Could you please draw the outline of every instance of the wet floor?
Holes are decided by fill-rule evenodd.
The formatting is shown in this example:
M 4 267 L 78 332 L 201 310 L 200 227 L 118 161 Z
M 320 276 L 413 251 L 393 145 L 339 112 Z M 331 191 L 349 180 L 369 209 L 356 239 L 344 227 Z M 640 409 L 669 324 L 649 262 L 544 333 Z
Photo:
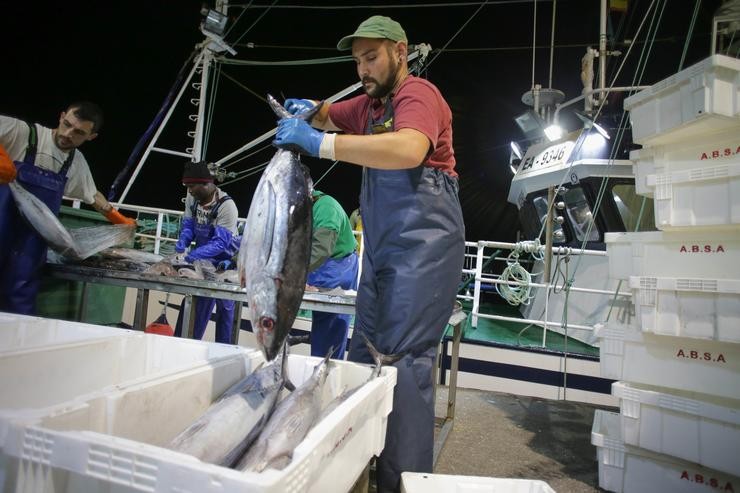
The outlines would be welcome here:
M 543 480 L 558 492 L 586 492 L 603 491 L 598 488 L 598 465 L 596 459 L 596 449 L 591 443 L 591 427 L 595 409 L 607 409 L 599 406 L 467 389 L 458 389 L 453 426 L 441 451 L 434 472 L 440 474 L 464 475 Z M 447 387 L 438 387 L 436 416 L 445 416 L 447 403 Z

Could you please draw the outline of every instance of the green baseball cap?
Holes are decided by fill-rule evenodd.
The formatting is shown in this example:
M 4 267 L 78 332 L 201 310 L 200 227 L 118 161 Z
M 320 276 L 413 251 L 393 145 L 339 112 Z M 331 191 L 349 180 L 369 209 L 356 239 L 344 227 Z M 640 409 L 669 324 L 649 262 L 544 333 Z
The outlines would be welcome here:
M 389 17 L 376 15 L 369 18 L 362 22 L 354 33 L 344 37 L 338 42 L 337 47 L 338 51 L 351 49 L 354 38 L 367 38 L 388 39 L 396 42 L 401 41 L 407 42 L 406 34 L 400 24 Z

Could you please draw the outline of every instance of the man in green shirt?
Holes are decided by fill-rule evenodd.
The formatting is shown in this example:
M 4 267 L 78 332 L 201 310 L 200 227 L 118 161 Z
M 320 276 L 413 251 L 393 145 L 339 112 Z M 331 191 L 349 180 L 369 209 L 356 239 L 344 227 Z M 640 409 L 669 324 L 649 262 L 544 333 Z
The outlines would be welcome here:
M 355 241 L 347 214 L 334 198 L 315 189 L 312 194 L 313 202 L 312 214 L 313 218 L 312 247 L 307 284 L 319 288 L 357 290 L 357 277 L 359 265 Z M 330 347 L 334 348 L 332 358 L 343 359 L 347 341 L 350 315 L 313 311 L 312 316 L 311 341 L 311 355 L 316 356 L 325 356 Z

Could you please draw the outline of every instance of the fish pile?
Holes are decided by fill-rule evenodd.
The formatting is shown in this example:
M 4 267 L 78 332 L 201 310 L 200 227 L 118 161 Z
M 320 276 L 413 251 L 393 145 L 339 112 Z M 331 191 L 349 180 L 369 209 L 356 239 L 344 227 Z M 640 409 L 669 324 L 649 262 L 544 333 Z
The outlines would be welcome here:
M 284 351 L 282 360 L 277 359 L 265 366 L 260 367 L 230 388 L 201 416 L 187 428 L 171 441 L 169 448 L 192 455 L 203 461 L 228 467 L 232 467 L 243 455 L 264 427 L 275 406 L 284 384 L 285 367 L 288 351 Z
M 83 260 L 106 248 L 128 242 L 133 239 L 135 227 L 128 225 L 107 225 L 67 230 L 52 211 L 39 199 L 28 191 L 20 184 L 14 181 L 8 184 L 20 214 L 48 245 L 52 249 L 66 258 L 74 260 Z
M 341 393 L 323 407 L 323 389 L 334 363 L 329 360 L 334 348 L 314 368 L 310 377 L 282 400 L 277 400 L 282 388 L 292 389 L 286 370 L 289 333 L 302 301 L 310 256 L 312 219 L 311 180 L 297 153 L 281 149 L 276 152 L 263 174 L 252 199 L 238 259 L 239 282 L 246 291 L 251 320 L 258 346 L 269 363 L 239 383 L 211 405 L 203 415 L 171 442 L 170 449 L 190 454 L 204 461 L 258 473 L 268 469 L 282 469 L 290 463 L 295 449 L 317 423 L 348 399 L 367 382 Z M 319 110 L 320 105 L 301 115 L 291 115 L 268 94 L 268 103 L 280 118 L 310 118 Z M 370 374 L 370 380 L 379 375 L 381 366 L 396 361 L 399 357 L 382 355 L 365 339 L 367 345 L 376 362 L 376 369 Z M 282 354 L 279 365 L 276 358 Z
M 246 289 L 250 317 L 258 345 L 268 361 L 274 359 L 282 347 L 298 312 L 304 291 L 310 257 L 312 225 L 312 207 L 310 175 L 302 164 L 298 153 L 288 150 L 278 149 L 262 175 L 252 199 L 238 258 L 238 268 L 241 286 Z M 282 118 L 297 118 L 310 119 L 319 109 L 321 105 L 317 105 L 310 112 L 299 115 L 292 115 L 269 94 L 268 102 L 275 113 Z
M 383 355 L 365 338 L 365 342 L 376 363 L 367 381 L 340 393 L 326 405 L 322 407 L 322 397 L 327 379 L 335 364 L 329 359 L 333 349 L 315 366 L 310 377 L 297 388 L 291 384 L 286 373 L 287 365 L 288 342 L 281 351 L 282 357 L 258 369 L 231 387 L 220 397 L 194 422 L 170 442 L 168 448 L 180 452 L 189 454 L 203 461 L 239 470 L 260 473 L 268 469 L 282 470 L 290 464 L 295 449 L 314 427 L 361 388 L 380 374 L 382 366 L 397 361 L 403 355 Z M 293 391 L 284 398 L 278 400 L 283 388 Z
M 184 260 L 181 254 L 167 257 L 138 249 L 114 247 L 105 249 L 94 256 L 76 263 L 85 266 L 110 270 L 127 271 L 156 276 L 167 276 L 234 284 L 238 283 L 238 274 L 236 270 L 229 270 L 219 271 L 210 261 L 199 259 L 191 263 Z

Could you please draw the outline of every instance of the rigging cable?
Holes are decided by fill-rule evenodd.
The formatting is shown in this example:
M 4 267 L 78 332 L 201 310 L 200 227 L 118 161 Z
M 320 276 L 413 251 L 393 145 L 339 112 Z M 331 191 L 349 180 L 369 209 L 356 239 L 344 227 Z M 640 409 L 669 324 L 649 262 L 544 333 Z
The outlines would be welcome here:
M 270 10 L 274 7 L 278 0 L 274 0 L 272 4 L 268 7 L 267 7 L 265 11 L 260 14 L 255 20 L 237 39 L 234 43 L 235 44 L 239 43 L 241 40 Z M 251 6 L 251 1 L 250 4 Z
M 506 5 L 532 3 L 534 0 L 487 0 L 489 1 L 447 2 L 407 5 L 409 4 L 386 4 L 358 5 L 335 5 L 331 6 L 305 5 L 294 4 L 274 5 L 269 6 L 260 4 L 251 6 L 254 8 L 296 9 L 313 10 L 335 10 L 376 9 L 395 9 L 418 8 L 458 7 L 463 6 L 492 5 Z M 239 7 L 244 8 L 244 6 L 237 4 L 231 4 L 230 7 Z
M 682 70 L 685 59 L 688 49 L 693 32 L 695 24 L 701 4 L 701 0 L 696 0 L 695 6 L 692 17 L 689 29 L 686 40 L 684 46 L 683 51 L 679 65 L 678 72 Z
M 429 67 L 436 59 L 462 31 L 482 9 L 484 7 L 488 4 L 488 1 L 483 1 L 480 5 L 478 9 L 474 12 L 452 36 L 439 51 L 435 53 L 434 57 L 427 63 L 422 71 L 422 73 L 427 71 Z
M 645 44 L 638 63 L 638 68 L 633 79 L 632 85 L 641 82 L 650 52 L 653 44 L 649 42 Z M 659 15 L 657 4 L 653 14 L 651 24 L 646 37 L 649 38 L 652 30 L 652 37 L 654 38 L 657 32 L 666 4 L 665 0 L 664 1 Z M 581 259 L 579 255 L 571 277 L 566 285 L 566 299 L 563 310 L 563 324 L 567 323 L 567 302 L 571 287 L 575 278 L 576 273 L 580 265 Z M 612 149 L 608 166 L 613 164 L 619 143 L 623 137 L 625 126 L 621 124 L 626 118 L 626 112 L 622 112 L 622 122 L 620 122 L 618 135 L 615 139 L 615 144 Z M 608 178 L 604 177 L 602 181 L 596 201 L 592 218 L 596 217 L 604 195 L 607 188 Z M 595 223 L 593 218 L 589 223 L 581 247 L 582 251 L 585 250 L 588 239 Z M 597 115 L 603 108 L 606 98 L 604 98 L 597 112 Z M 644 24 L 644 18 L 636 35 L 639 36 L 639 32 Z M 615 85 L 617 75 L 615 75 L 611 87 Z M 626 56 L 617 73 L 618 74 L 624 64 Z M 652 10 L 653 3 L 649 8 L 648 13 Z M 657 13 L 658 22 L 654 24 Z M 615 299 L 619 292 L 617 287 Z M 567 335 L 567 324 L 565 328 Z M 642 63 L 642 69 L 639 68 Z
M 556 21 L 557 0 L 553 0 L 552 20 L 551 33 L 550 59 L 549 72 L 549 83 L 548 88 L 552 88 L 552 78 L 553 70 L 554 50 L 555 28 Z
M 533 31 L 532 54 L 532 67 L 531 88 L 534 89 L 535 85 L 535 71 L 536 49 L 535 50 L 536 42 L 536 31 L 537 9 L 537 0 L 534 0 L 533 23 Z
M 191 62 L 196 58 L 198 51 L 194 50 L 186 59 L 181 68 L 172 87 L 166 96 L 157 114 L 139 140 L 129 156 L 126 163 L 114 180 L 107 195 L 107 201 L 114 201 L 119 188 L 123 181 L 130 173 L 143 149 L 155 133 L 157 129 L 167 114 L 177 94 L 178 90 L 183 84 Z
M 220 64 L 214 61 L 212 75 L 212 80 L 210 86 L 210 93 L 208 97 L 208 113 L 206 117 L 206 121 L 204 127 L 204 133 L 202 147 L 202 152 L 201 154 L 204 160 L 207 154 L 208 142 L 209 142 L 211 130 L 213 122 L 213 116 L 215 109 L 215 104 L 221 72 L 222 72 Z M 205 104 L 205 102 L 200 102 L 200 104 Z

